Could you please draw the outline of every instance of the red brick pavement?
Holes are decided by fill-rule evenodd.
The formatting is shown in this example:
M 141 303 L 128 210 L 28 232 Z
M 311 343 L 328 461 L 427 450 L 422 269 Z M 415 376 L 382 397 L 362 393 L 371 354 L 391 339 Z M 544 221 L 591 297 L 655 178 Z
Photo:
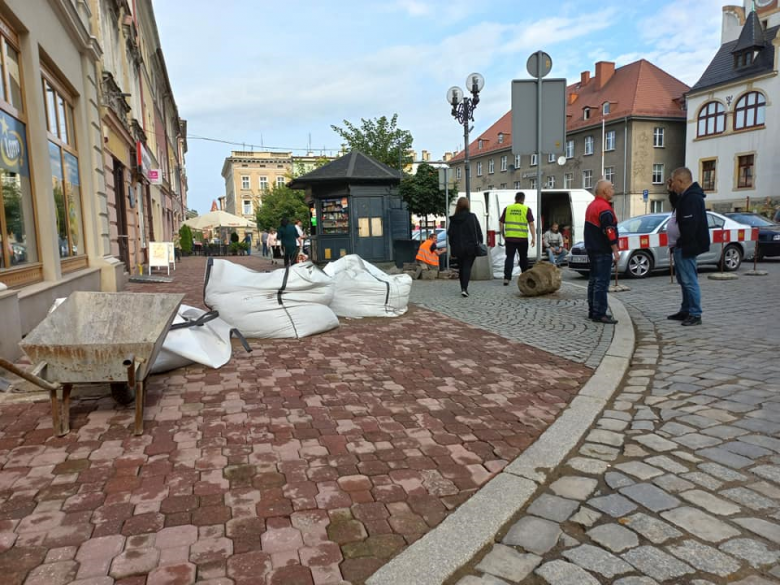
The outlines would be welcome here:
M 194 366 L 150 379 L 144 436 L 132 436 L 132 409 L 116 405 L 110 398 L 83 398 L 73 403 L 70 435 L 53 439 L 47 402 L 0 405 L 0 580 L 5 585 L 51 585 L 266 584 L 275 585 L 360 583 L 383 563 L 430 530 L 532 442 L 547 427 L 591 373 L 584 367 L 416 307 L 397 319 L 342 320 L 340 329 L 303 340 L 251 340 L 251 355 L 236 347 L 232 361 L 218 371 Z M 204 259 L 186 258 L 170 284 L 130 284 L 131 291 L 184 291 L 190 304 L 201 304 Z M 268 262 L 253 256 L 236 260 L 254 268 L 268 267 Z

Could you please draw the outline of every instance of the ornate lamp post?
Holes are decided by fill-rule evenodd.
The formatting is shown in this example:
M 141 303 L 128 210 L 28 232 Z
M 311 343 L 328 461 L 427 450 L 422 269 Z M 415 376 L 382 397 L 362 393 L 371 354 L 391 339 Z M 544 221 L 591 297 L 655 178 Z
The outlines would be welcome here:
M 467 78 L 466 83 L 466 87 L 473 97 L 470 98 L 465 96 L 463 90 L 456 86 L 451 87 L 447 93 L 447 101 L 452 107 L 451 115 L 464 127 L 464 153 L 466 196 L 470 201 L 470 183 L 471 175 L 470 170 L 469 147 L 469 123 L 474 120 L 473 113 L 479 102 L 479 92 L 484 88 L 484 77 L 478 73 L 472 73 Z

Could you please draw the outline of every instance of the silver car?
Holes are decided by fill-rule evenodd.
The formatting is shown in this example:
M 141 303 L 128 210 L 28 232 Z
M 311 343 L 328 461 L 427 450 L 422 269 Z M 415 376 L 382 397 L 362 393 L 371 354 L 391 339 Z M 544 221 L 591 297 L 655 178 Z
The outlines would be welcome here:
M 716 230 L 730 230 L 734 229 L 751 230 L 750 226 L 743 225 L 719 213 L 708 211 L 707 218 L 710 231 L 710 250 L 698 257 L 698 264 L 718 266 L 722 263 L 725 271 L 734 271 L 738 269 L 743 259 L 752 259 L 754 248 L 754 241 L 733 241 L 725 244 L 717 242 L 712 233 Z M 637 247 L 621 251 L 617 271 L 633 278 L 644 278 L 654 270 L 669 269 L 670 257 L 668 246 Z M 657 213 L 631 218 L 617 224 L 620 238 L 627 237 L 635 240 L 635 236 L 665 235 L 670 213 Z M 587 274 L 589 270 L 588 256 L 583 243 L 576 243 L 568 256 L 569 268 L 581 274 Z

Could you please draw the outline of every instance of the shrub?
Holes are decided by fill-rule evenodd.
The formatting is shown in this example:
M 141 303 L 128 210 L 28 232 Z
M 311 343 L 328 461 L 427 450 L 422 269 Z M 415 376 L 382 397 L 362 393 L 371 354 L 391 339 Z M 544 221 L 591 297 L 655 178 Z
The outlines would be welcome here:
M 193 236 L 192 231 L 190 227 L 186 225 L 182 225 L 179 230 L 180 244 L 181 251 L 185 254 L 189 254 L 192 252 L 193 244 Z

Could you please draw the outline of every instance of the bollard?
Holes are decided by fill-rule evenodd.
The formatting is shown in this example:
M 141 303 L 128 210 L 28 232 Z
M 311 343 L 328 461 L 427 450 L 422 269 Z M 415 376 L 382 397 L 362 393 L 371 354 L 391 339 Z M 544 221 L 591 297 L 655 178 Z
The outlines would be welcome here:
M 757 237 L 755 241 L 754 256 L 754 265 L 753 270 L 746 271 L 744 275 L 753 276 L 764 276 L 768 275 L 768 271 L 760 270 L 757 269 L 757 261 L 759 253 L 759 242 Z

